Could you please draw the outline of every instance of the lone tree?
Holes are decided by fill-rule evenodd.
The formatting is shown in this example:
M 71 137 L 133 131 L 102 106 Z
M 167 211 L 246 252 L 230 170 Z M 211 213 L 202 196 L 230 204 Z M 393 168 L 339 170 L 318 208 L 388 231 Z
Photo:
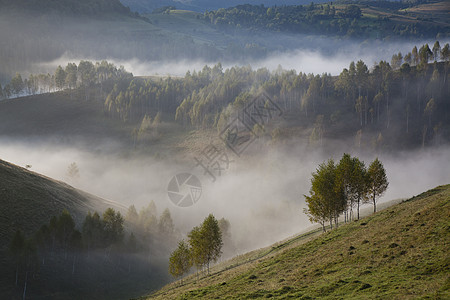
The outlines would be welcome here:
M 169 261 L 169 271 L 172 276 L 176 278 L 180 277 L 184 274 L 188 272 L 192 265 L 191 253 L 187 244 L 183 240 L 179 242 L 178 247 L 171 255 Z
M 67 175 L 71 180 L 75 180 L 79 178 L 80 176 L 80 174 L 78 166 L 76 163 L 77 162 L 72 162 L 68 167 L 67 171 Z
M 374 212 L 376 212 L 376 202 L 377 198 L 384 194 L 389 184 L 387 178 L 385 170 L 382 164 L 377 157 L 370 165 L 367 172 L 368 180 L 368 193 L 372 201 L 374 208 Z

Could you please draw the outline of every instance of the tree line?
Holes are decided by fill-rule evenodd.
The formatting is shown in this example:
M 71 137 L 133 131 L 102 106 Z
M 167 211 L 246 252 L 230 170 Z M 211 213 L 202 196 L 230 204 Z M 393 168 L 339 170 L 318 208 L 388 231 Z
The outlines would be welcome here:
M 94 86 L 98 86 L 97 98 L 106 97 L 105 93 L 110 91 L 114 85 L 127 84 L 134 76 L 125 70 L 123 66 L 118 67 L 106 61 L 94 62 L 81 60 L 78 65 L 74 63 L 69 63 L 64 67 L 58 65 L 53 74 L 30 74 L 29 77 L 24 79 L 21 74 L 16 73 L 9 83 L 2 88 L 0 83 L 0 99 L 5 98 L 17 97 L 23 95 L 32 95 L 57 91 L 61 91 L 66 89 L 73 90 L 77 88 L 81 88 L 85 90 L 85 96 L 88 101 L 91 90 Z
M 189 272 L 189 271 L 193 265 L 197 268 L 197 277 L 198 275 L 198 271 L 206 267 L 208 276 L 210 272 L 210 264 L 218 260 L 222 253 L 223 237 L 228 235 L 229 223 L 226 219 L 222 218 L 219 222 L 211 213 L 208 217 L 206 217 L 201 225 L 195 227 L 189 232 L 187 241 L 182 240 L 178 243 L 178 247 L 172 252 L 169 261 L 169 272 L 173 277 L 178 278 Z
M 94 268 L 92 272 L 101 278 L 109 275 L 101 274 L 101 269 L 117 269 L 117 276 L 130 276 L 134 273 L 140 276 L 147 275 L 153 264 L 151 256 L 157 250 L 169 249 L 175 243 L 176 233 L 169 209 L 164 210 L 158 219 L 155 203 L 152 201 L 147 207 L 143 207 L 138 214 L 134 206 L 130 206 L 125 216 L 112 208 L 106 209 L 102 214 L 89 212 L 78 226 L 76 221 L 66 209 L 58 216 L 53 216 L 48 223 L 43 225 L 28 237 L 20 230 L 16 231 L 9 244 L 9 252 L 15 265 L 15 284 L 18 289 L 19 280 L 25 285 L 22 293 L 26 294 L 26 286 L 33 279 L 49 272 L 74 279 L 84 275 L 85 269 Z
M 304 195 L 308 207 L 304 209 L 304 213 L 308 216 L 311 222 L 320 224 L 325 232 L 326 230 L 326 222 L 329 222 L 330 228 L 337 227 L 339 222 L 339 218 L 343 213 L 344 217 L 344 222 L 355 220 L 354 211 L 356 207 L 356 219 L 359 220 L 360 214 L 360 205 L 364 203 L 371 203 L 375 213 L 377 200 L 386 190 L 389 185 L 384 167 L 380 160 L 377 158 L 366 168 L 365 163 L 358 158 L 345 153 L 337 164 L 331 159 L 319 165 L 316 172 L 312 173 L 310 195 Z
M 105 113 L 111 117 L 133 125 L 134 129 L 130 134 L 135 146 L 140 141 L 149 140 L 156 135 L 158 124 L 164 121 L 175 121 L 182 125 L 202 129 L 216 128 L 220 132 L 237 112 L 250 102 L 263 89 L 290 119 L 291 124 L 300 125 L 310 131 L 310 144 L 322 146 L 324 138 L 343 132 L 354 137 L 357 147 L 367 147 L 372 149 L 423 146 L 435 143 L 439 144 L 447 129 L 450 109 L 447 99 L 450 94 L 448 82 L 448 72 L 450 65 L 450 53 L 448 43 L 442 47 L 437 40 L 432 47 L 427 44 L 414 48 L 404 55 L 400 52 L 393 55 L 390 62 L 382 61 L 370 67 L 361 60 L 352 63 L 337 76 L 308 74 L 280 68 L 273 71 L 263 68 L 255 70 L 248 66 L 234 67 L 224 70 L 220 63 L 212 67 L 206 66 L 200 71 L 187 72 L 183 78 L 147 79 L 133 77 L 130 73 L 107 62 L 94 63 L 83 61 L 78 64 L 69 63 L 65 68 L 58 67 L 53 75 L 33 75 L 25 81 L 18 74 L 3 90 L 3 94 L 20 94 L 24 87 L 27 93 L 34 93 L 39 90 L 79 89 L 85 98 L 103 102 Z M 272 132 L 280 128 L 264 128 L 269 137 L 278 136 Z

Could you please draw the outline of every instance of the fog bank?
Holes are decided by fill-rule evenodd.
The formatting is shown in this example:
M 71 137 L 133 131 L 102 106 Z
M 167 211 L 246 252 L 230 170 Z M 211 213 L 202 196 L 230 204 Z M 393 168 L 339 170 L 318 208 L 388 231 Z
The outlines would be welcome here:
M 320 151 L 311 151 L 301 146 L 287 150 L 272 150 L 260 155 L 252 155 L 242 158 L 231 157 L 235 162 L 213 183 L 200 167 L 195 167 L 195 162 L 187 160 L 176 163 L 177 158 L 169 161 L 156 160 L 150 157 L 135 157 L 118 153 L 109 153 L 99 150 L 91 152 L 78 148 L 70 148 L 62 146 L 0 139 L 0 158 L 21 166 L 32 165 L 31 170 L 59 180 L 63 180 L 83 190 L 128 206 L 133 204 L 138 208 L 148 205 L 151 200 L 155 201 L 159 213 L 167 207 L 171 212 L 176 227 L 184 234 L 197 225 L 211 212 L 218 218 L 224 217 L 230 221 L 233 240 L 238 251 L 243 252 L 271 244 L 297 233 L 311 225 L 303 212 L 305 203 L 303 195 L 309 192 L 311 173 L 315 171 L 317 165 L 331 156 Z M 439 185 L 450 183 L 450 168 L 446 168 L 450 154 L 450 148 L 446 147 L 425 151 L 420 150 L 392 155 L 381 155 L 380 158 L 386 169 L 390 184 L 387 192 L 380 202 L 401 198 L 407 198 Z M 192 207 L 182 208 L 174 205 L 169 199 L 167 193 L 167 186 L 172 176 L 184 172 L 189 172 L 197 176 L 201 182 L 203 190 L 200 200 Z M 68 166 L 75 161 L 79 168 L 79 178 L 68 177 Z M 358 155 L 368 165 L 375 157 L 362 155 Z M 342 155 L 339 149 L 331 155 L 338 161 Z

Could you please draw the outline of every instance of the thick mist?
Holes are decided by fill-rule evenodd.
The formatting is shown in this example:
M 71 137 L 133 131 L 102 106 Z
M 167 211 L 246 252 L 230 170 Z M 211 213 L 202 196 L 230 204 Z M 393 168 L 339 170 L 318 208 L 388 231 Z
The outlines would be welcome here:
M 149 204 L 151 200 L 155 201 L 159 214 L 167 207 L 171 213 L 176 227 L 183 236 L 201 222 L 211 212 L 218 218 L 225 218 L 230 221 L 232 240 L 238 253 L 269 245 L 299 232 L 312 225 L 302 211 L 305 206 L 303 194 L 308 194 L 311 176 L 318 164 L 332 157 L 338 161 L 344 152 L 349 150 L 339 144 L 330 151 L 313 150 L 300 144 L 284 148 L 271 146 L 262 142 L 255 144 L 248 149 L 248 153 L 239 158 L 228 153 L 233 162 L 214 183 L 191 158 L 171 157 L 163 160 L 141 155 L 133 155 L 110 151 L 102 151 L 110 145 L 98 146 L 96 152 L 79 147 L 60 146 L 56 144 L 0 139 L 0 158 L 21 166 L 32 165 L 31 170 L 62 181 L 91 193 L 127 206 L 134 204 L 138 209 Z M 450 153 L 450 146 L 433 149 L 378 155 L 386 169 L 390 185 L 381 202 L 414 196 L 438 185 L 450 183 L 450 169 L 446 167 Z M 191 207 L 183 208 L 174 205 L 169 199 L 167 193 L 167 184 L 173 176 L 183 172 L 189 172 L 197 176 L 201 181 L 203 190 L 200 200 Z M 79 169 L 79 178 L 68 177 L 68 166 L 74 161 Z M 353 154 L 364 160 L 367 166 L 375 157 L 371 154 Z
M 275 72 L 280 66 L 286 70 L 294 70 L 298 73 L 302 72 L 308 74 L 321 74 L 325 73 L 337 76 L 353 61 L 362 60 L 370 67 L 382 60 L 390 62 L 392 55 L 398 53 L 407 54 L 415 46 L 419 46 L 427 43 L 432 45 L 435 41 L 427 40 L 415 42 L 407 42 L 353 41 L 349 40 L 345 43 L 341 40 L 328 39 L 328 41 L 321 37 L 315 37 L 299 35 L 300 40 L 304 40 L 304 46 L 292 45 L 292 49 L 279 50 L 270 52 L 263 58 L 248 57 L 247 59 L 239 59 L 227 61 L 220 60 L 192 59 L 162 60 L 150 61 L 136 57 L 127 59 L 120 59 L 113 57 L 106 58 L 106 60 L 118 66 L 123 66 L 135 76 L 184 76 L 187 71 L 200 71 L 206 64 L 211 66 L 220 62 L 225 70 L 234 66 L 250 65 L 253 69 L 266 68 Z M 97 57 L 85 57 L 66 52 L 56 60 L 35 64 L 33 68 L 36 72 L 53 72 L 59 64 L 63 66 L 70 62 L 78 62 L 82 60 L 96 61 Z M 275 44 L 277 39 L 269 34 L 269 38 L 265 42 L 271 39 Z M 440 40 L 442 45 L 450 41 Z M 287 36 L 290 40 L 293 36 Z M 282 40 L 284 37 L 276 37 Z

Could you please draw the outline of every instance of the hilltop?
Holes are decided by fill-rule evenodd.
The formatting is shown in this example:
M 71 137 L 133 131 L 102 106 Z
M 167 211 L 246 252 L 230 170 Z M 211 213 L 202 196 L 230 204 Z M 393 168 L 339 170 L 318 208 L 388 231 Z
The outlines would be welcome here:
M 197 281 L 195 274 L 166 286 L 159 291 L 141 299 L 249 299 L 260 298 L 283 299 L 291 298 L 302 299 L 312 299 L 320 296 L 326 299 L 335 299 L 340 298 L 355 299 L 379 297 L 384 298 L 406 298 L 429 297 L 437 299 L 449 298 L 448 256 L 450 197 L 450 185 L 441 186 L 357 221 L 341 226 L 337 229 L 319 235 L 317 230 L 273 246 L 260 252 L 249 253 L 216 267 L 210 276 L 203 276 Z

